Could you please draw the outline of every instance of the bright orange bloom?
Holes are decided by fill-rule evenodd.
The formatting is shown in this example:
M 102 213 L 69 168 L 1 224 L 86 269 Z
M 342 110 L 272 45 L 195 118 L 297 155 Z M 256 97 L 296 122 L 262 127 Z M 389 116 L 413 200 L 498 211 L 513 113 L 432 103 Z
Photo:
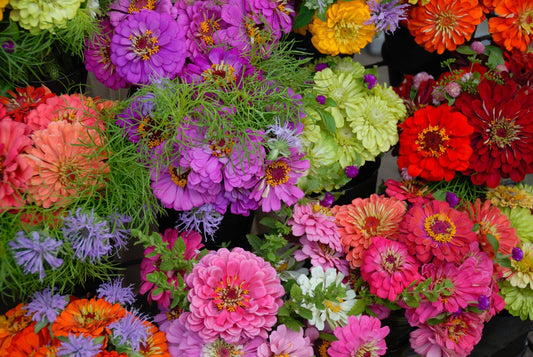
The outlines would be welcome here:
M 476 26 L 483 21 L 484 17 L 483 10 L 477 0 L 459 0 L 455 1 L 443 0 L 432 0 L 424 6 L 415 6 L 411 8 L 408 19 L 407 25 L 416 42 L 430 52 L 437 51 L 438 54 L 442 54 L 446 50 L 454 51 L 458 46 L 469 40 L 476 29 Z
M 110 335 L 109 324 L 118 320 L 126 314 L 126 310 L 118 303 L 113 305 L 103 299 L 96 299 L 94 298 L 90 300 L 86 299 L 80 299 L 70 302 L 57 318 L 52 325 L 52 331 L 55 336 L 67 336 L 70 334 L 90 336 L 94 337 Z
M 141 344 L 138 352 L 143 356 L 148 357 L 170 357 L 168 350 L 167 340 L 164 332 L 159 330 L 156 326 L 148 321 L 143 321 L 143 323 L 147 328 L 148 333 L 148 337 L 145 343 Z
M 10 357 L 23 357 L 34 356 L 41 347 L 46 347 L 50 345 L 52 340 L 48 327 L 41 328 L 38 333 L 35 333 L 35 321 L 32 324 L 19 333 L 12 339 L 11 344 L 7 350 Z
M 32 322 L 32 316 L 26 316 L 27 310 L 24 309 L 25 305 L 24 306 L 22 302 L 15 307 L 6 312 L 6 314 L 0 316 L 0 356 L 10 356 L 8 349 L 13 339 L 18 333 L 22 331 L 29 326 Z
M 495 8 L 496 17 L 490 18 L 488 22 L 489 28 L 489 32 L 492 36 L 493 41 L 498 45 L 503 47 L 510 52 L 514 47 L 522 52 L 526 51 L 528 45 L 533 42 L 533 0 L 500 0 Z

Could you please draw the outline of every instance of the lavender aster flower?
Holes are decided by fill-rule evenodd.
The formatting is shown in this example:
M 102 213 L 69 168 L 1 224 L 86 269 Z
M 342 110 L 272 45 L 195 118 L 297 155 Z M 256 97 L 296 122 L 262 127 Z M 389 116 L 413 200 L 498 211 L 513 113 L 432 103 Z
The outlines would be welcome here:
M 81 357 L 93 357 L 99 353 L 102 346 L 100 344 L 96 344 L 92 337 L 81 334 L 77 336 L 69 333 L 67 340 L 62 342 L 58 347 L 56 355 L 58 356 Z
M 193 230 L 198 232 L 202 232 L 206 235 L 212 238 L 218 229 L 224 217 L 221 213 L 217 212 L 215 205 L 210 203 L 207 203 L 197 208 L 180 213 L 179 218 L 181 222 L 180 227 L 184 230 Z
M 364 23 L 365 25 L 374 24 L 377 32 L 381 31 L 385 33 L 393 33 L 397 28 L 401 20 L 407 20 L 407 9 L 410 4 L 399 4 L 400 0 L 393 0 L 389 2 L 375 0 L 367 1 L 367 3 L 370 9 L 371 15 L 370 19 Z
M 109 282 L 102 283 L 97 290 L 97 294 L 98 298 L 102 298 L 112 304 L 118 303 L 122 305 L 127 305 L 131 304 L 135 301 L 135 297 L 133 291 L 133 286 L 130 284 L 129 286 L 125 287 L 122 286 L 123 278 L 117 278 Z
M 271 156 L 271 160 L 275 158 L 280 154 L 286 157 L 290 155 L 288 149 L 293 148 L 299 151 L 303 151 L 302 144 L 298 135 L 298 129 L 296 128 L 288 122 L 281 123 L 279 119 L 276 119 L 274 124 L 269 126 L 266 132 L 272 136 L 267 142 L 269 144 L 270 150 L 276 152 Z
M 133 84 L 147 84 L 152 83 L 158 78 L 165 78 L 172 79 L 181 72 L 186 58 L 186 50 L 183 31 L 175 20 L 167 13 L 160 13 L 150 10 L 142 10 L 142 11 L 130 14 L 126 19 L 117 24 L 110 46 L 111 53 L 110 57 L 112 62 L 115 66 L 118 74 Z
M 114 248 L 117 252 L 122 248 L 126 248 L 130 237 L 131 230 L 125 227 L 132 221 L 132 218 L 126 215 L 120 214 L 116 212 L 108 217 L 108 218 L 112 232 L 111 233 L 113 237 L 112 239 Z
M 75 212 L 70 211 L 68 216 L 64 220 L 64 224 L 62 230 L 64 237 L 70 242 L 75 254 L 81 261 L 85 261 L 88 257 L 91 264 L 103 257 L 109 255 L 112 251 L 111 243 L 113 236 L 110 232 L 108 222 L 95 214 L 94 209 L 89 212 L 82 211 L 79 207 Z
M 140 346 L 149 336 L 148 330 L 143 323 L 143 320 L 132 313 L 128 313 L 126 316 L 117 321 L 109 324 L 109 328 L 112 332 L 111 338 L 116 345 L 122 345 L 129 346 L 134 351 L 138 351 Z
M 368 85 L 368 89 L 372 89 L 377 83 L 377 78 L 372 74 L 366 74 L 363 76 L 364 82 Z
M 35 231 L 31 232 L 29 237 L 25 237 L 25 232 L 21 231 L 16 233 L 16 238 L 8 243 L 18 264 L 22 267 L 24 274 L 32 274 L 39 273 L 39 279 L 42 281 L 46 275 L 44 265 L 45 260 L 49 264 L 52 269 L 57 269 L 62 265 L 63 259 L 57 257 L 58 252 L 63 243 L 62 242 L 40 234 Z
M 35 292 L 31 301 L 27 304 L 26 308 L 28 316 L 33 314 L 32 319 L 34 321 L 41 321 L 44 317 L 49 323 L 53 323 L 56 319 L 59 313 L 64 309 L 68 302 L 66 296 L 53 293 L 49 288 L 47 288 L 40 292 Z

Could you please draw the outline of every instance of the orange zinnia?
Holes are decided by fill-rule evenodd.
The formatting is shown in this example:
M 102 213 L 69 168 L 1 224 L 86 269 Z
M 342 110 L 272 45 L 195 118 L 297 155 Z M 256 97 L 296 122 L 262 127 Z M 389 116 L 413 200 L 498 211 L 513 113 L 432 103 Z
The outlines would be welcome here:
M 495 8 L 496 17 L 490 18 L 488 22 L 489 28 L 489 32 L 492 36 L 493 41 L 498 45 L 503 47 L 510 52 L 514 47 L 522 52 L 526 51 L 528 45 L 532 43 L 533 39 L 533 0 L 500 0 Z
M 424 6 L 416 6 L 412 8 L 409 14 L 408 27 L 416 42 L 430 52 L 437 51 L 438 54 L 442 54 L 446 50 L 454 51 L 458 46 L 469 40 L 476 29 L 476 27 L 484 18 L 482 6 L 479 5 L 478 0 L 460 0 L 456 1 L 442 0 L 433 0 Z
M 144 321 L 143 323 L 146 327 L 148 332 L 148 337 L 141 345 L 139 350 L 139 354 L 146 357 L 170 357 L 168 350 L 167 340 L 164 332 L 159 330 L 156 326 L 148 321 Z
M 55 336 L 63 336 L 67 337 L 70 334 L 90 336 L 94 337 L 110 335 L 109 324 L 118 320 L 126 314 L 126 310 L 118 303 L 113 305 L 103 299 L 84 299 L 74 300 L 63 310 L 52 325 L 52 331 Z
M 0 315 L 0 356 L 8 356 L 7 350 L 12 340 L 18 333 L 22 331 L 29 326 L 32 322 L 32 316 L 26 316 L 28 310 L 24 309 L 25 306 L 22 302 L 20 304 L 6 312 L 6 315 Z
M 33 356 L 43 347 L 47 348 L 51 344 L 52 340 L 48 327 L 41 328 L 36 334 L 35 329 L 35 321 L 33 323 L 15 336 L 12 340 L 10 346 L 7 350 L 10 357 L 24 357 Z

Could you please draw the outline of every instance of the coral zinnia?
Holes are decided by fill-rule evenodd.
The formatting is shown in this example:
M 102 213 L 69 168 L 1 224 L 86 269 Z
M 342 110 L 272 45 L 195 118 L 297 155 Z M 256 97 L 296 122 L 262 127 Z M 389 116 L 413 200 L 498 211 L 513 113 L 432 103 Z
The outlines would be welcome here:
M 533 145 L 533 111 L 530 104 L 533 100 L 533 92 L 527 87 L 519 88 L 515 81 L 509 80 L 502 84 L 485 79 L 478 85 L 479 93 L 478 97 L 473 97 L 469 95 L 461 95 L 455 102 L 457 108 L 468 117 L 470 124 L 475 128 L 471 139 L 471 145 L 473 149 L 473 153 L 470 158 L 470 166 L 467 173 L 472 173 L 471 179 L 473 183 L 480 185 L 485 184 L 492 188 L 497 187 L 502 178 L 510 178 L 517 183 L 524 180 L 526 174 L 533 172 L 533 157 L 531 149 Z
M 517 49 L 523 52 L 527 49 L 528 45 L 533 42 L 533 2 L 530 0 L 502 0 L 497 3 L 495 10 L 496 17 L 492 17 L 488 20 L 489 32 L 492 36 L 493 41 L 498 45 L 505 48 L 508 52 Z
M 327 351 L 330 357 L 364 356 L 373 357 L 384 355 L 387 348 L 385 341 L 385 337 L 389 334 L 390 330 L 388 326 L 381 327 L 381 322 L 378 318 L 364 315 L 358 316 L 351 315 L 348 319 L 348 324 L 343 327 L 338 327 L 333 331 L 338 341 L 333 341 Z
M 109 169 L 105 162 L 107 155 L 101 150 L 102 138 L 95 130 L 86 128 L 78 122 L 72 123 L 63 120 L 50 123 L 46 129 L 35 131 L 32 136 L 35 145 L 27 151 L 33 168 L 33 175 L 29 182 L 29 192 L 33 200 L 39 205 L 45 208 L 49 208 L 54 204 L 62 204 L 78 196 L 86 190 L 93 190 L 102 186 L 102 177 Z
M 418 110 L 398 126 L 401 127 L 399 156 L 397 161 L 400 169 L 407 168 L 409 175 L 413 177 L 420 177 L 431 181 L 450 180 L 454 178 L 456 171 L 465 171 L 469 166 L 469 160 L 472 153 L 469 136 L 473 133 L 473 129 L 469 124 L 466 116 L 451 109 L 446 103 L 438 107 L 428 106 Z
M 285 292 L 275 269 L 261 258 L 237 246 L 231 251 L 224 248 L 208 253 L 196 264 L 191 272 L 186 278 L 186 283 L 189 288 L 188 297 L 190 304 L 190 314 L 187 319 L 186 325 L 190 330 L 195 331 L 207 342 L 211 342 L 220 337 L 230 343 L 239 342 L 242 338 L 267 337 L 267 332 L 276 324 L 278 308 L 284 303 L 281 298 Z
M 453 51 L 460 45 L 469 40 L 476 29 L 476 27 L 484 18 L 483 10 L 477 0 L 461 0 L 457 1 L 437 0 L 432 0 L 425 5 L 412 7 L 409 16 L 407 27 L 417 43 L 425 48 L 429 52 L 437 51 L 438 54 L 442 54 L 446 50 Z
M 405 216 L 400 226 L 401 233 L 398 239 L 407 244 L 410 254 L 417 257 L 423 263 L 428 263 L 434 257 L 440 261 L 459 262 L 470 250 L 470 244 L 476 241 L 476 234 L 472 231 L 474 224 L 467 214 L 450 207 L 448 203 L 441 201 L 435 200 L 423 205 L 417 204 L 411 207 Z
M 316 15 L 313 19 L 308 28 L 312 35 L 311 40 L 316 49 L 322 53 L 334 56 L 341 54 L 350 54 L 359 53 L 361 49 L 371 42 L 375 32 L 375 28 L 374 24 L 364 25 L 371 18 L 370 9 L 366 2 L 360 0 L 348 1 L 338 0 L 336 3 L 331 5 L 326 12 L 326 22 L 322 21 Z
M 95 337 L 109 335 L 112 331 L 107 327 L 111 323 L 123 318 L 127 311 L 119 304 L 111 304 L 103 299 L 94 299 L 80 299 L 71 301 L 57 318 L 51 327 L 52 331 L 55 336 L 63 336 L 67 337 L 71 334 Z
M 356 198 L 350 204 L 339 206 L 334 206 L 333 209 L 336 214 L 336 222 L 341 238 L 341 242 L 347 255 L 347 260 L 349 261 L 352 268 L 360 267 L 362 263 L 362 254 L 370 245 L 373 237 L 381 236 L 396 240 L 399 234 L 399 226 L 405 212 L 405 203 L 395 198 L 388 198 L 377 194 L 373 194 L 368 198 Z
M 418 271 L 420 264 L 408 252 L 407 248 L 403 243 L 380 237 L 374 237 L 369 248 L 362 254 L 363 262 L 361 268 L 361 276 L 370 286 L 370 292 L 378 297 L 392 301 L 395 301 L 399 294 L 410 284 L 416 280 L 421 280 Z

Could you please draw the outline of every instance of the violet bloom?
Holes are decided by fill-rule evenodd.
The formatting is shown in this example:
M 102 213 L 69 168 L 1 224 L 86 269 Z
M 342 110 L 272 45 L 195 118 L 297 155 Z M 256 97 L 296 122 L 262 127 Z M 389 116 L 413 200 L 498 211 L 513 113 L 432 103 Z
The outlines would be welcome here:
M 138 352 L 141 345 L 148 339 L 149 335 L 147 328 L 143 323 L 143 319 L 138 318 L 134 313 L 128 313 L 118 321 L 111 322 L 108 327 L 112 332 L 110 338 L 114 343 L 115 345 L 127 347 L 131 348 L 134 352 Z
M 250 197 L 251 190 L 244 188 L 234 188 L 230 191 L 224 191 L 224 197 L 228 202 L 230 209 L 230 213 L 238 215 L 249 216 L 251 211 L 257 210 L 258 206 L 258 202 Z
M 223 219 L 224 215 L 216 211 L 214 204 L 207 203 L 197 208 L 194 208 L 190 210 L 182 212 L 179 216 L 181 222 L 180 229 L 187 230 L 193 230 L 198 232 L 202 232 L 213 240 L 214 235 L 218 230 Z
M 458 197 L 455 193 L 451 192 L 446 192 L 445 197 L 446 201 L 452 208 L 456 207 L 459 202 L 459 198 Z
M 323 70 L 329 67 L 330 66 L 326 63 L 319 63 L 317 64 L 316 64 L 315 68 L 315 72 L 318 72 Z
M 367 84 L 369 90 L 373 88 L 377 83 L 377 78 L 372 74 L 365 74 L 363 77 L 364 82 Z
M 103 18 L 99 25 L 100 32 L 96 34 L 93 38 L 87 38 L 84 55 L 85 66 L 88 72 L 93 72 L 96 79 L 107 87 L 116 90 L 129 87 L 131 84 L 126 81 L 123 77 L 118 74 L 114 65 L 111 61 L 110 54 L 110 47 L 111 39 L 114 33 L 114 29 L 107 18 Z
M 249 130 L 245 138 L 236 138 L 231 151 L 228 156 L 228 160 L 223 169 L 225 191 L 230 192 L 235 188 L 241 188 L 250 189 L 256 185 L 262 172 L 262 168 L 266 155 L 265 149 L 262 143 L 261 132 L 253 133 Z
M 26 305 L 27 315 L 32 315 L 32 320 L 37 322 L 46 320 L 49 323 L 53 323 L 56 319 L 59 313 L 64 309 L 68 302 L 67 297 L 63 295 L 55 294 L 48 287 L 42 291 L 34 293 L 31 301 Z
M 360 170 L 356 167 L 358 166 L 347 166 L 345 169 L 345 174 L 350 178 L 354 178 L 358 175 L 359 171 Z
M 171 0 L 153 0 L 149 1 L 129 0 L 115 0 L 109 5 L 109 9 L 108 13 L 110 21 L 113 26 L 117 26 L 129 16 L 130 14 L 137 13 L 143 10 L 152 10 L 160 13 L 164 12 L 176 16 L 178 12 L 173 7 Z
M 8 244 L 11 249 L 17 264 L 22 267 L 24 274 L 39 274 L 39 280 L 43 280 L 46 275 L 45 272 L 44 262 L 47 262 L 52 269 L 57 269 L 62 265 L 63 259 L 57 257 L 59 250 L 63 243 L 62 241 L 56 240 L 47 236 L 42 235 L 35 231 L 31 232 L 28 238 L 23 231 L 19 231 L 13 240 L 9 241 Z
M 483 311 L 488 309 L 490 305 L 490 301 L 488 297 L 485 295 L 480 295 L 478 299 L 478 308 Z
M 291 147 L 298 151 L 302 151 L 303 147 L 298 134 L 298 128 L 296 128 L 288 122 L 281 123 L 279 119 L 276 119 L 275 123 L 267 128 L 267 134 L 271 134 L 271 138 L 266 141 L 269 145 L 270 151 L 269 155 L 274 158 L 280 155 L 286 156 L 290 155 L 288 151 Z
M 247 9 L 259 14 L 265 19 L 267 26 L 277 33 L 279 32 L 286 33 L 291 32 L 293 20 L 295 13 L 293 6 L 293 1 L 281 0 L 251 0 L 245 2 Z
M 324 206 L 325 207 L 329 207 L 334 203 L 335 199 L 334 195 L 328 192 L 324 195 L 326 196 L 320 201 L 320 205 Z
M 133 286 L 131 283 L 129 286 L 125 287 L 122 286 L 123 278 L 116 278 L 109 282 L 102 283 L 96 291 L 98 298 L 101 298 L 112 304 L 118 303 L 122 305 L 128 305 L 132 304 L 135 300 L 135 296 L 133 290 Z
M 64 224 L 62 228 L 62 232 L 64 236 L 70 243 L 76 257 L 82 261 L 88 259 L 90 263 L 98 262 L 101 258 L 111 254 L 113 249 L 111 243 L 113 236 L 110 232 L 109 226 L 107 221 L 96 214 L 93 209 L 88 212 L 79 207 L 75 212 L 70 211 L 68 215 L 64 218 Z
M 323 95 L 318 95 L 316 98 L 317 102 L 322 105 L 324 105 L 326 101 L 326 97 Z
M 401 0 L 393 0 L 389 2 L 375 0 L 367 1 L 367 3 L 370 9 L 371 15 L 370 19 L 364 23 L 365 25 L 374 24 L 376 31 L 381 31 L 387 34 L 393 33 L 398 27 L 401 20 L 407 20 L 407 8 L 411 5 L 407 4 L 399 4 Z
M 514 259 L 516 261 L 520 261 L 523 259 L 524 255 L 523 250 L 517 247 L 514 247 L 512 250 L 512 259 Z
M 158 78 L 165 78 L 172 79 L 182 70 L 186 57 L 186 52 L 183 29 L 179 27 L 177 22 L 168 13 L 160 13 L 150 10 L 143 10 L 132 14 L 118 24 L 113 35 L 110 46 L 111 53 L 110 57 L 112 62 L 115 66 L 118 74 L 131 83 L 140 85 L 153 83 Z
M 13 53 L 15 50 L 15 43 L 11 40 L 5 40 L 1 45 L 4 51 L 8 53 Z
M 258 347 L 257 357 L 284 356 L 305 357 L 312 356 L 314 355 L 313 346 L 308 336 L 304 336 L 304 332 L 302 328 L 298 331 L 294 331 L 283 324 L 278 326 L 276 330 L 270 333 L 269 340 Z
M 127 227 L 132 220 L 132 218 L 126 215 L 118 214 L 120 213 L 115 212 L 108 217 L 109 224 L 111 229 L 111 233 L 113 236 L 112 242 L 113 241 L 114 248 L 118 253 L 120 249 L 124 249 L 127 248 L 128 243 L 130 236 L 131 230 Z
M 97 355 L 100 351 L 102 347 L 101 343 L 97 343 L 90 335 L 86 336 L 83 334 L 75 335 L 70 333 L 67 338 L 59 344 L 56 354 L 57 356 L 80 357 L 93 357 Z

